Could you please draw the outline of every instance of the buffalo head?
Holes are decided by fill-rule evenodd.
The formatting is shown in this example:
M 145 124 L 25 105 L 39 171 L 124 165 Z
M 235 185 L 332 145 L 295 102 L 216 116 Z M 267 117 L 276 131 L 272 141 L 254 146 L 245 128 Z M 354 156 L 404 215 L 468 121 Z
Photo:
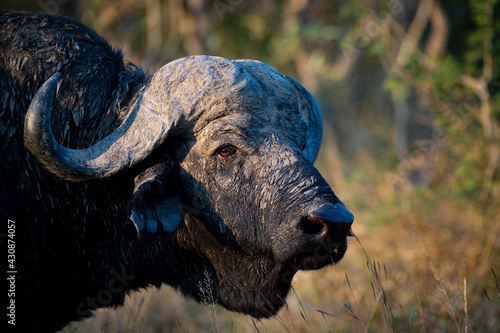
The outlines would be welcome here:
M 182 279 L 170 283 L 196 299 L 200 298 L 198 283 L 208 273 L 215 283 L 212 291 L 216 301 L 229 309 L 261 317 L 273 316 L 283 304 L 294 274 L 299 270 L 317 269 L 337 262 L 344 256 L 353 218 L 312 164 L 318 152 L 321 140 L 322 118 L 316 102 L 307 90 L 297 82 L 263 63 L 249 60 L 230 61 L 219 57 L 195 56 L 173 61 L 160 69 L 140 92 L 122 125 L 107 137 L 87 149 L 74 150 L 63 147 L 56 142 L 50 129 L 50 111 L 55 89 L 60 75 L 56 74 L 44 84 L 32 101 L 25 123 L 25 141 L 29 149 L 51 172 L 68 181 L 77 182 L 108 178 L 133 169 L 134 192 L 126 206 L 139 233 L 168 234 L 167 238 L 142 237 L 141 242 L 175 242 L 182 265 L 177 268 Z

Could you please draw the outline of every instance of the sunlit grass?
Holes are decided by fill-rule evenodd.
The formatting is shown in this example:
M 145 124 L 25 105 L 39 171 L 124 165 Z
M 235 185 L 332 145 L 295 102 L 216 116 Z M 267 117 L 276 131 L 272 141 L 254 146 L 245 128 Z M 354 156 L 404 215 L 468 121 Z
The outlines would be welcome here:
M 287 305 L 276 318 L 259 321 L 246 316 L 229 312 L 220 307 L 207 312 L 207 307 L 185 299 L 167 287 L 134 293 L 127 298 L 124 306 L 115 310 L 107 309 L 98 310 L 94 318 L 65 328 L 65 332 L 320 332 L 496 332 L 500 324 L 500 281 L 496 274 L 500 269 L 500 226 L 493 213 L 486 217 L 472 205 L 457 207 L 451 199 L 430 200 L 424 190 L 416 198 L 412 192 L 392 194 L 399 197 L 394 203 L 410 198 L 415 202 L 388 207 L 391 219 L 385 219 L 375 226 L 369 226 L 370 210 L 356 212 L 354 231 L 357 237 L 350 240 L 349 249 L 344 259 L 336 266 L 314 272 L 300 272 L 294 280 L 294 288 L 287 300 Z M 373 206 L 385 200 L 373 196 Z M 214 325 L 214 315 L 218 321 Z
M 349 248 L 343 260 L 336 266 L 313 272 L 299 272 L 294 279 L 294 287 L 287 299 L 287 304 L 274 319 L 256 320 L 244 315 L 229 312 L 221 307 L 198 304 L 183 297 L 167 286 L 134 293 L 127 297 L 124 306 L 117 309 L 99 309 L 95 316 L 83 322 L 69 325 L 63 332 L 445 332 L 496 332 L 500 326 L 500 280 L 496 273 L 500 271 L 500 208 L 494 204 L 486 211 L 475 206 L 474 201 L 456 200 L 445 188 L 431 189 L 427 187 L 415 188 L 395 183 L 390 173 L 380 172 L 375 165 L 365 162 L 362 176 L 354 172 L 355 180 L 348 179 L 342 198 L 357 217 L 353 229 L 356 236 L 350 239 Z M 319 168 L 323 175 L 329 171 Z

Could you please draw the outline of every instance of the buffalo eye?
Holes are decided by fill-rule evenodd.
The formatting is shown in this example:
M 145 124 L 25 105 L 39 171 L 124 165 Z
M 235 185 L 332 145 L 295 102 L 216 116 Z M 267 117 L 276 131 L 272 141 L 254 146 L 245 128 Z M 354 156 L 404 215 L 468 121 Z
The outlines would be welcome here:
M 237 155 L 237 151 L 234 147 L 230 146 L 226 146 L 219 148 L 217 151 L 217 157 L 220 162 L 225 165 L 229 164 L 235 159 Z

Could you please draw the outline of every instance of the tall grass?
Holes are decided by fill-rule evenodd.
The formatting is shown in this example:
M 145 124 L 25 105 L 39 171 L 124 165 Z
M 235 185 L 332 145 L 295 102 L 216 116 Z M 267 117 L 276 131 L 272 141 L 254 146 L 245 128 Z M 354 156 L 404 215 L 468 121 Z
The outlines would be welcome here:
M 345 259 L 337 265 L 317 272 L 299 273 L 294 280 L 294 288 L 287 300 L 287 304 L 276 318 L 259 321 L 218 308 L 215 312 L 211 305 L 196 304 L 183 298 L 167 287 L 135 293 L 128 297 L 124 306 L 115 310 L 103 309 L 97 311 L 96 316 L 85 322 L 68 326 L 63 332 L 317 332 L 497 332 L 500 325 L 500 288 L 497 273 L 500 263 L 500 246 L 498 218 L 481 216 L 473 206 L 456 207 L 446 199 L 425 201 L 429 207 L 415 199 L 409 205 L 395 204 L 400 201 L 395 199 L 388 213 L 392 217 L 377 225 L 370 223 L 370 210 L 358 214 L 354 231 L 357 236 L 351 240 Z

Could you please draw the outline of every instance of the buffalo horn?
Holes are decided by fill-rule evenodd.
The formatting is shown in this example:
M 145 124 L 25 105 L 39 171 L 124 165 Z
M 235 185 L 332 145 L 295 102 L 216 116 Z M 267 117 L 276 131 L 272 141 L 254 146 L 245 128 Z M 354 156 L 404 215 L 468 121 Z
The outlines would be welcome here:
M 148 107 L 150 103 L 141 103 L 144 93 L 140 96 L 132 108 L 125 122 L 115 131 L 94 145 L 86 149 L 72 149 L 61 146 L 55 139 L 51 129 L 51 112 L 52 102 L 58 81 L 61 77 L 61 73 L 56 73 L 43 84 L 34 97 L 27 112 L 24 127 L 24 135 L 26 144 L 31 153 L 48 169 L 61 178 L 76 182 L 110 177 L 140 162 L 154 150 L 157 146 L 163 142 L 169 131 L 173 119 L 167 119 L 153 108 Z M 150 126 L 140 126 L 146 123 Z
M 320 109 L 316 101 L 307 89 L 306 89 L 298 82 L 292 78 L 285 76 L 297 92 L 299 108 L 300 113 L 307 126 L 306 147 L 305 145 L 304 154 L 309 161 L 313 163 L 317 156 L 321 144 L 323 123 Z

